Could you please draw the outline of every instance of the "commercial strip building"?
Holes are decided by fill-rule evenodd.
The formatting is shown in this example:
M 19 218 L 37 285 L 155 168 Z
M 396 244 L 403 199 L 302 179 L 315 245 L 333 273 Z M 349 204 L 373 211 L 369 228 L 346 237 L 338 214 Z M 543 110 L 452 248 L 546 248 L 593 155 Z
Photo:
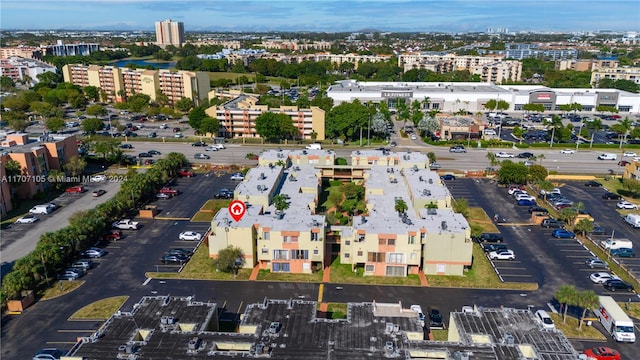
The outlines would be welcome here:
M 0 59 L 0 75 L 9 77 L 15 82 L 23 82 L 26 75 L 32 84 L 39 82 L 37 76 L 46 72 L 50 72 L 57 73 L 57 69 L 55 66 L 33 59 L 13 56 L 6 59 Z
M 174 21 L 167 19 L 168 20 L 155 22 L 156 44 L 157 45 L 163 48 L 169 45 L 180 47 L 184 44 L 185 40 L 184 27 L 184 23 Z
M 250 170 L 243 181 L 235 189 L 234 198 L 248 203 L 246 215 L 239 221 L 233 221 L 227 209 L 222 209 L 214 216 L 208 241 L 210 257 L 216 257 L 220 250 L 230 245 L 242 248 L 246 258 L 245 268 L 257 266 L 275 272 L 310 273 L 330 265 L 330 247 L 340 244 L 341 263 L 363 269 L 366 276 L 404 276 L 422 271 L 428 274 L 463 275 L 464 268 L 472 264 L 472 247 L 469 225 L 462 215 L 454 213 L 451 208 L 451 196 L 436 172 L 429 170 L 427 157 L 420 153 L 393 153 L 381 150 L 356 151 L 352 155 L 352 166 L 334 166 L 335 155 L 332 151 L 314 150 L 271 150 L 260 154 L 259 166 Z M 365 187 L 366 214 L 354 217 L 351 225 L 338 226 L 327 223 L 325 214 L 316 214 L 322 189 L 323 179 L 355 181 Z M 279 193 L 289 200 L 289 208 L 280 212 L 274 207 L 273 198 Z M 407 211 L 399 213 L 395 211 L 395 205 L 401 199 L 407 206 Z
M 3 217 L 7 212 L 12 210 L 12 199 L 28 199 L 38 193 L 47 191 L 51 185 L 47 178 L 49 171 L 53 169 L 65 172 L 63 166 L 72 158 L 78 155 L 78 144 L 75 136 L 48 136 L 44 135 L 37 139 L 30 139 L 26 133 L 4 134 L 1 144 L 3 151 L 0 155 L 0 175 L 6 176 L 6 163 L 10 160 L 18 162 L 22 170 L 22 174 L 16 179 L 8 178 L 12 181 L 2 181 L 2 185 L 0 208 L 0 213 Z
M 318 305 L 315 301 L 266 299 L 260 303 L 249 304 L 241 316 L 235 332 L 221 332 L 220 314 L 224 311 L 218 304 L 200 302 L 192 297 L 142 297 L 131 312 L 117 312 L 96 332 L 89 336 L 80 338 L 64 360 L 97 359 L 170 358 L 178 360 L 248 358 L 293 359 L 352 359 L 357 360 L 391 358 L 414 359 L 516 360 L 525 359 L 558 360 L 575 360 L 579 355 L 561 331 L 544 329 L 529 310 L 485 308 L 474 308 L 466 312 L 452 312 L 449 317 L 448 342 L 429 341 L 429 329 L 422 326 L 415 311 L 404 308 L 402 303 L 378 303 L 374 302 L 347 303 L 347 319 L 329 319 L 318 317 Z
M 210 88 L 209 75 L 205 72 L 173 71 L 165 69 L 157 70 L 133 69 L 94 65 L 70 64 L 62 67 L 64 81 L 81 86 L 95 86 L 101 89 L 106 95 L 108 101 L 115 102 L 124 102 L 127 96 L 135 94 L 145 94 L 150 96 L 151 100 L 155 100 L 159 92 L 167 96 L 171 105 L 183 98 L 189 98 L 197 104 L 202 100 L 206 99 Z
M 356 99 L 363 103 L 370 101 L 374 103 L 386 102 L 391 109 L 395 108 L 398 101 L 410 102 L 417 101 L 424 103 L 428 102 L 427 110 L 438 110 L 444 112 L 456 112 L 461 110 L 472 112 L 486 111 L 485 104 L 490 100 L 503 100 L 510 104 L 508 111 L 522 111 L 525 104 L 542 104 L 547 111 L 559 111 L 561 105 L 576 103 L 581 104 L 584 112 L 596 112 L 597 106 L 612 106 L 622 113 L 640 113 L 640 94 L 614 89 L 553 88 L 538 85 L 496 85 L 488 83 L 456 82 L 362 82 L 355 80 L 342 80 L 329 87 L 326 94 L 333 99 L 335 106 L 343 102 L 351 102 Z
M 299 138 L 311 140 L 325 140 L 325 111 L 318 107 L 313 106 L 307 109 L 301 109 L 296 106 L 283 106 L 279 108 L 270 108 L 266 105 L 258 105 L 258 97 L 252 95 L 242 94 L 237 94 L 230 100 L 218 106 L 212 106 L 205 111 L 209 116 L 217 119 L 221 124 L 219 136 L 230 138 L 259 138 L 260 136 L 257 132 L 255 126 L 255 122 L 258 117 L 264 113 L 269 112 L 285 114 L 290 117 L 293 124 L 299 131 Z M 230 94 L 220 94 L 213 92 L 208 95 L 213 98 L 220 95 L 225 96 Z

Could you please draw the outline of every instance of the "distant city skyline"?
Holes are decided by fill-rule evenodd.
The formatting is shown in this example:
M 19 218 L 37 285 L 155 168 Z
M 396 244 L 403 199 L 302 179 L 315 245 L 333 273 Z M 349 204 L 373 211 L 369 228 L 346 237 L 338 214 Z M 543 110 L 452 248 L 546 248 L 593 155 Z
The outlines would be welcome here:
M 511 31 L 595 31 L 599 30 L 628 31 L 640 31 L 640 2 L 636 0 L 612 0 L 602 1 L 580 0 L 520 0 L 516 1 L 498 0 L 459 0 L 431 1 L 374 0 L 362 1 L 353 0 L 261 1 L 208 1 L 108 0 L 2 0 L 0 19 L 2 30 L 52 30 L 56 29 L 79 30 L 132 30 L 153 31 L 155 22 L 167 19 L 184 22 L 185 31 L 291 31 L 348 32 L 366 29 L 382 31 L 413 32 L 482 32 L 490 28 L 507 28 Z

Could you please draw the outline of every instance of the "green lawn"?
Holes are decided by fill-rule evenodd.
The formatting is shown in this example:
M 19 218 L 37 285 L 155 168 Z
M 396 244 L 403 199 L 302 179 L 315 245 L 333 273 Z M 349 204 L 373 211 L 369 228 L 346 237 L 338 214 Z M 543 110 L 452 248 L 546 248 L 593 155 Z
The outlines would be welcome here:
M 602 341 L 607 339 L 604 335 L 595 328 L 583 324 L 582 329 L 578 331 L 578 319 L 567 315 L 566 323 L 563 323 L 562 318 L 562 314 L 551 313 L 550 315 L 553 320 L 555 325 L 557 329 L 563 332 L 565 336 L 571 339 L 584 339 Z
M 129 297 L 127 296 L 117 296 L 100 300 L 84 307 L 75 312 L 69 319 L 74 320 L 84 320 L 93 319 L 106 320 L 118 310 L 126 302 Z
M 444 329 L 433 329 L 429 331 L 433 334 L 434 340 L 435 341 L 448 341 L 448 330 Z
M 75 290 L 85 283 L 85 281 L 79 280 L 74 280 L 70 281 L 66 280 L 60 280 L 52 283 L 52 284 L 49 288 L 45 288 L 39 300 L 47 300 L 55 298 L 66 294 L 71 292 Z
M 420 281 L 417 275 L 409 275 L 405 277 L 367 276 L 363 276 L 363 268 L 358 268 L 356 272 L 352 272 L 350 264 L 340 264 L 340 259 L 336 258 L 331 265 L 330 282 L 335 283 L 365 284 L 374 285 L 383 285 L 418 286 L 420 285 Z
M 321 271 L 315 273 L 309 274 L 278 273 L 273 273 L 268 270 L 260 270 L 258 275 L 257 280 L 278 281 L 285 282 L 311 282 L 318 283 L 322 282 L 322 277 L 323 272 Z
M 193 222 L 210 222 L 218 211 L 223 208 L 228 207 L 231 201 L 229 200 L 223 200 L 216 199 L 212 200 L 208 200 L 201 208 L 200 211 L 193 216 L 191 220 Z
M 468 210 L 468 216 L 467 220 L 469 221 L 472 226 L 474 225 L 478 227 L 483 232 L 495 233 L 499 231 L 491 219 L 482 208 L 474 207 L 469 207 Z
M 346 319 L 347 315 L 347 311 L 348 307 L 346 303 L 328 303 L 327 312 L 331 314 L 331 318 L 334 319 Z

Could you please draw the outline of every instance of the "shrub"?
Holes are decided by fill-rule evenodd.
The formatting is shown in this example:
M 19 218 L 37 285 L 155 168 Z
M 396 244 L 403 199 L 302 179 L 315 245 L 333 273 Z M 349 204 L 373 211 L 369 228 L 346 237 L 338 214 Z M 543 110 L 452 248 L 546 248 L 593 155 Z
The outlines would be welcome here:
M 344 158 L 336 158 L 335 160 L 335 164 L 338 165 L 347 165 L 348 163 L 346 159 Z

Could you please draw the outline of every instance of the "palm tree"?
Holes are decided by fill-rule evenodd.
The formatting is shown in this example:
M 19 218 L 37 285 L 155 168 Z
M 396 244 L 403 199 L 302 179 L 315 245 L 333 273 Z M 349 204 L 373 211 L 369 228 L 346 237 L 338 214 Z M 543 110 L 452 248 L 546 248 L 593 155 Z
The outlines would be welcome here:
M 566 318 L 569 305 L 573 305 L 575 302 L 577 291 L 573 285 L 562 285 L 555 294 L 555 298 L 562 304 L 563 308 L 563 323 L 566 323 Z
M 397 199 L 395 203 L 394 210 L 398 212 L 399 216 L 400 215 L 404 213 L 408 210 L 408 206 L 406 202 L 402 199 Z
M 556 115 L 553 115 L 551 121 L 547 121 L 546 120 L 545 125 L 551 125 L 552 127 L 552 135 L 550 143 L 550 147 L 552 147 L 554 142 L 555 134 L 556 129 L 562 127 L 562 121 L 560 117 Z
M 407 105 L 404 101 L 399 101 L 397 105 L 397 116 L 399 120 L 403 121 L 403 131 L 406 131 L 406 123 L 410 118 L 410 111 Z
M 599 298 L 597 294 L 592 290 L 585 290 L 577 294 L 577 305 L 582 307 L 583 311 L 580 320 L 578 329 L 580 330 L 582 329 L 583 321 L 586 315 L 587 311 L 596 307 L 599 303 Z
M 272 202 L 275 208 L 281 213 L 285 210 L 289 208 L 289 204 L 286 198 L 282 195 L 280 194 L 273 197 Z
M 603 125 L 601 119 L 597 118 L 587 124 L 587 127 L 592 131 L 590 143 L 590 147 L 591 149 L 593 144 L 595 133 L 603 129 Z
M 619 135 L 620 139 L 620 143 L 619 148 L 622 148 L 623 142 L 627 140 L 626 139 L 632 127 L 631 122 L 628 117 L 623 118 L 625 119 L 620 120 L 615 124 L 611 126 L 611 130 L 617 132 Z
M 488 152 L 486 156 L 486 157 L 489 161 L 489 163 L 491 167 L 495 166 L 499 164 L 499 162 L 496 157 L 495 153 L 491 152 Z

